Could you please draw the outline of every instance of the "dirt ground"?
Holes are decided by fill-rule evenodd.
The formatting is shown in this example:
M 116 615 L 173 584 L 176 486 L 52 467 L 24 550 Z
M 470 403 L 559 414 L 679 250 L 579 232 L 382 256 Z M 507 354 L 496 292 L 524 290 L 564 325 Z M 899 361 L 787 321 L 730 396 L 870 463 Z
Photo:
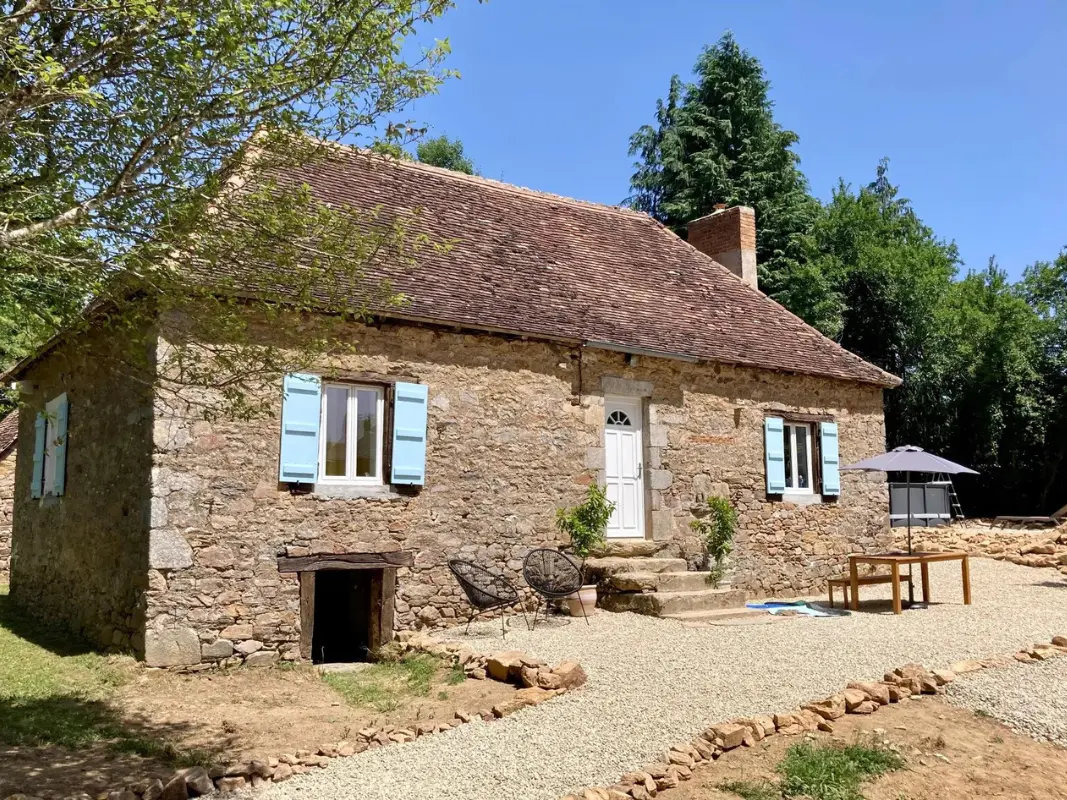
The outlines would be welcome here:
M 304 749 L 315 750 L 323 745 L 351 738 L 361 727 L 390 725 L 405 727 L 424 721 L 452 721 L 457 708 L 470 712 L 489 709 L 515 692 L 514 687 L 491 680 L 468 680 L 453 686 L 437 680 L 427 696 L 405 698 L 398 709 L 383 714 L 374 708 L 349 705 L 308 666 L 281 670 L 246 669 L 227 672 L 185 675 L 152 670 L 121 691 L 118 700 L 129 715 L 188 725 L 190 729 L 182 738 L 183 747 L 222 752 L 235 761 Z
M 882 709 L 870 717 L 848 715 L 836 721 L 834 733 L 811 734 L 817 743 L 871 741 L 896 745 L 907 763 L 906 769 L 891 772 L 864 785 L 862 791 L 865 800 L 950 800 L 1067 798 L 1067 749 L 1033 740 L 993 720 L 928 697 L 922 701 L 897 704 Z M 716 788 L 724 782 L 774 780 L 776 767 L 789 747 L 804 737 L 773 736 L 750 748 L 739 748 L 694 771 L 693 779 L 677 788 L 659 793 L 660 800 L 738 800 L 738 795 Z
M 124 723 L 148 741 L 170 744 L 182 752 L 197 751 L 198 760 L 217 763 L 312 750 L 348 738 L 364 727 L 391 725 L 404 728 L 424 720 L 451 721 L 456 710 L 485 711 L 514 693 L 515 687 L 490 680 L 467 680 L 457 684 L 448 683 L 445 674 L 437 676 L 426 696 L 404 697 L 397 709 L 383 713 L 372 707 L 350 705 L 308 666 L 283 669 L 243 669 L 186 675 L 140 668 L 138 675 L 119 689 L 107 705 Z M 0 798 L 20 790 L 37 796 L 65 796 L 81 791 L 94 792 L 145 777 L 170 775 L 175 766 L 140 756 L 116 752 L 105 745 L 95 744 L 84 748 L 0 746 Z

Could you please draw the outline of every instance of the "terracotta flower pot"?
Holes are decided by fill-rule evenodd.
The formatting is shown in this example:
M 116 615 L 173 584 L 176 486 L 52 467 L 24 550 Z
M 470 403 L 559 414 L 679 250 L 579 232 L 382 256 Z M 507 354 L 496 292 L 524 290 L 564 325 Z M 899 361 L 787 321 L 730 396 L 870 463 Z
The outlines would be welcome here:
M 562 604 L 563 609 L 571 616 L 583 616 L 583 604 L 585 614 L 590 615 L 594 614 L 596 610 L 597 592 L 596 584 L 583 585 L 579 591 L 563 599 Z

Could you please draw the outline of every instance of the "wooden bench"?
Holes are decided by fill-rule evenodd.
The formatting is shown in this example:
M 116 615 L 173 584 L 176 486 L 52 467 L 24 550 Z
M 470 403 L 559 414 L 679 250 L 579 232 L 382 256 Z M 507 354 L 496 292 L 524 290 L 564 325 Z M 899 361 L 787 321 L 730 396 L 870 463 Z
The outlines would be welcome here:
M 849 576 L 828 579 L 829 606 L 834 608 L 834 587 L 840 588 L 843 596 L 843 606 L 847 607 L 849 603 L 848 593 L 851 582 Z M 891 574 L 862 575 L 858 579 L 858 585 L 863 586 L 885 584 L 892 584 L 893 578 Z M 900 574 L 900 584 L 912 582 L 910 574 Z

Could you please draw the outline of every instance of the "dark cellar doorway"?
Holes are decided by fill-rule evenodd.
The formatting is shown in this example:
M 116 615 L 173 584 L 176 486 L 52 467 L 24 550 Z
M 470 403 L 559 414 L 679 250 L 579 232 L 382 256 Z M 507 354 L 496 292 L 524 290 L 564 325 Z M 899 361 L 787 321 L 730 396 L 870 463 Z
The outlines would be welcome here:
M 343 663 L 368 661 L 371 649 L 372 575 L 371 570 L 321 570 L 316 573 L 315 582 L 314 622 L 311 654 L 313 663 Z

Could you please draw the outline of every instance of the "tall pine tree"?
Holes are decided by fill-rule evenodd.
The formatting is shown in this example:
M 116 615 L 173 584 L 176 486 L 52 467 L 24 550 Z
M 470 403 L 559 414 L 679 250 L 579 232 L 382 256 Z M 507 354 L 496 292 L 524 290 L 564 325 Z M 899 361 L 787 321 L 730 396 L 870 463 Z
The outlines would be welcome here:
M 676 75 L 672 78 L 667 98 L 657 102 L 656 125 L 645 125 L 630 138 L 630 154 L 638 156 L 628 204 L 653 216 L 684 236 L 687 222 L 710 213 L 716 203 L 751 205 L 757 212 L 757 255 L 762 289 L 773 296 L 791 284 L 803 261 L 801 237 L 809 228 L 817 209 L 792 148 L 799 138 L 773 121 L 773 104 L 768 97 L 769 84 L 759 60 L 740 47 L 729 32 L 712 47 L 705 48 L 695 67 L 695 83 L 685 84 Z

